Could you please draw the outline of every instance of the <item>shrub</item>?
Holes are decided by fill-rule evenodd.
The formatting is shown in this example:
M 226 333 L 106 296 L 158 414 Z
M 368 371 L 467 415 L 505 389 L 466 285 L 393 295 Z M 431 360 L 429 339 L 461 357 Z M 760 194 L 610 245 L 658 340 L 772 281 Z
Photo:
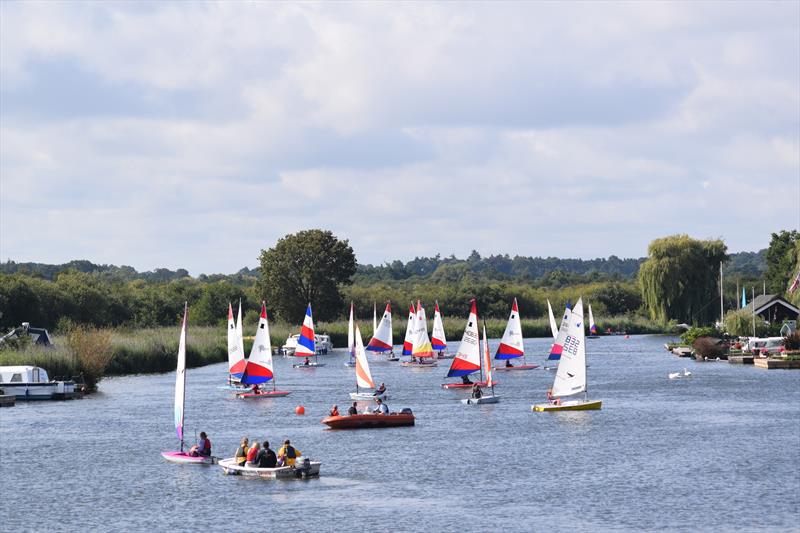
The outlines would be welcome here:
M 791 333 L 784 338 L 784 345 L 785 349 L 791 351 L 800 350 L 800 331 L 796 331 Z
M 683 342 L 689 345 L 693 345 L 695 340 L 702 337 L 709 337 L 716 336 L 720 333 L 714 328 L 712 327 L 693 327 L 681 335 Z
M 704 358 L 712 359 L 721 358 L 727 354 L 728 345 L 706 336 L 702 336 L 694 340 L 692 346 L 696 354 Z
M 111 344 L 111 331 L 81 326 L 72 329 L 67 336 L 67 347 L 77 361 L 84 378 L 88 390 L 95 390 L 98 381 L 102 378 L 107 367 L 114 355 Z

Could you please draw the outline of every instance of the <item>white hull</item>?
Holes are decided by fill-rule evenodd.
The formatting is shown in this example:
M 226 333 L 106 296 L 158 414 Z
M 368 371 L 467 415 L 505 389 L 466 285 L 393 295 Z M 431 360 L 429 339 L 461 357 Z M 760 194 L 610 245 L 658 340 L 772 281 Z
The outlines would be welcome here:
M 294 364 L 293 367 L 296 368 L 308 368 L 323 367 L 327 365 L 324 363 L 320 363 L 312 362 L 308 364 Z
M 234 458 L 229 458 L 218 461 L 218 463 L 227 475 L 240 475 L 250 477 L 256 477 L 264 479 L 289 479 L 319 476 L 321 463 L 317 461 L 311 461 L 309 470 L 306 472 L 296 468 L 287 466 L 272 468 L 257 468 L 237 465 Z
M 66 382 L 62 381 L 52 381 L 43 383 L 0 383 L 0 389 L 2 389 L 4 395 L 14 396 L 16 400 L 26 401 L 39 400 L 49 400 L 57 398 L 69 398 L 75 396 L 75 383 L 71 381 Z
M 370 392 L 361 392 L 357 393 L 349 393 L 350 398 L 354 400 L 372 401 L 375 399 L 379 398 L 383 400 L 388 398 L 388 394 L 384 393 L 380 395 L 374 395 Z
M 493 404 L 499 402 L 500 397 L 496 395 L 486 395 L 479 398 L 470 398 L 462 399 L 461 403 L 468 405 Z

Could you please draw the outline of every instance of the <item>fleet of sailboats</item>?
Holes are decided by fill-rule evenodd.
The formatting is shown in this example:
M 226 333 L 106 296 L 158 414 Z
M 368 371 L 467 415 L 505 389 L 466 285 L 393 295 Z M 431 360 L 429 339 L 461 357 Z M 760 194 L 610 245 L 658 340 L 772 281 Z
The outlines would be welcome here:
M 240 383 L 240 379 L 245 369 L 246 363 L 243 344 L 242 327 L 242 319 L 241 301 L 239 302 L 238 321 L 234 321 L 232 306 L 229 302 L 228 318 L 227 321 L 227 342 L 229 371 L 228 384 L 227 388 L 234 390 L 242 390 Z

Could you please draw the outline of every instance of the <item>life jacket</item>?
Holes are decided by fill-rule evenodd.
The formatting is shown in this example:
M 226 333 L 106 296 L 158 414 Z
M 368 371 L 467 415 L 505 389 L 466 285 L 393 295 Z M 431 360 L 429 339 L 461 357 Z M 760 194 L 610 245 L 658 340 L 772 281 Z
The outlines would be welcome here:
M 296 454 L 296 450 L 290 445 L 286 446 L 284 452 L 286 457 L 291 459 L 295 459 L 297 457 Z
M 202 455 L 211 455 L 211 443 L 210 439 L 206 438 L 206 439 L 200 441 L 203 445 L 203 447 L 198 452 Z
M 258 451 L 255 447 L 251 447 L 248 451 L 246 457 L 246 461 L 251 462 L 253 462 Z

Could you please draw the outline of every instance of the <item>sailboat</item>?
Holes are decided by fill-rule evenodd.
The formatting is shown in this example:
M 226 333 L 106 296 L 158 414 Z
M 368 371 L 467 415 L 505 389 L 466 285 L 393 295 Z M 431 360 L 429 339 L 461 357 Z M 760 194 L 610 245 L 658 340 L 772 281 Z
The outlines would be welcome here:
M 289 395 L 290 391 L 281 391 L 276 389 L 268 321 L 265 303 L 263 301 L 258 325 L 251 352 L 241 379 L 242 384 L 253 385 L 255 389 L 251 392 L 241 393 L 237 396 L 244 399 L 257 398 L 283 397 Z M 272 380 L 273 390 L 262 390 L 256 387 L 261 385 Z
M 480 341 L 477 323 L 478 322 L 476 300 L 472 298 L 471 303 L 471 308 L 461 341 L 456 354 L 447 373 L 447 377 L 457 377 L 462 378 L 481 370 L 481 358 Z M 465 382 L 458 382 L 442 384 L 442 388 L 450 389 L 453 388 L 470 388 L 475 384 L 468 380 Z
M 563 322 L 559 334 L 559 339 L 566 328 L 564 338 L 563 347 L 552 389 L 548 393 L 548 403 L 532 405 L 532 411 L 539 411 L 596 410 L 601 409 L 602 400 L 588 400 L 585 341 L 582 299 L 579 299 L 571 313 L 565 329 Z M 582 392 L 583 398 L 573 398 Z
M 240 392 L 249 390 L 249 387 L 245 387 L 240 384 L 240 380 L 246 364 L 243 346 L 243 338 L 233 316 L 232 307 L 229 301 L 228 319 L 227 322 L 227 341 L 229 370 L 228 385 L 219 387 L 221 388 Z M 240 301 L 238 323 L 241 324 L 241 303 Z
M 432 332 L 431 343 L 433 350 L 437 352 L 437 358 L 442 359 L 454 357 L 446 353 L 447 344 L 440 311 L 438 304 L 438 300 L 435 303 L 433 327 Z
M 311 306 L 311 303 L 308 304 L 300 334 L 297 341 L 297 346 L 294 353 L 294 357 L 304 357 L 305 361 L 300 364 L 294 364 L 293 368 L 305 368 L 326 366 L 324 363 L 319 363 L 316 351 L 314 329 Z M 313 362 L 308 358 L 312 356 L 314 357 Z
M 388 361 L 396 361 L 400 359 L 394 356 L 392 349 L 392 329 L 391 306 L 391 302 L 388 302 L 380 322 L 372 338 L 366 347 L 366 350 L 378 353 L 385 353 Z
M 563 349 L 563 344 L 570 318 L 572 312 L 568 303 L 565 309 L 564 315 L 563 315 L 560 327 L 555 338 L 546 361 L 556 361 L 560 360 Z M 551 370 L 557 368 L 556 366 L 545 366 L 545 370 Z
M 385 393 L 378 395 L 374 394 L 375 385 L 371 375 L 369 365 L 360 332 L 356 324 L 355 331 L 356 392 L 348 394 L 352 400 L 373 400 L 376 398 L 387 398 Z M 368 389 L 366 392 L 360 389 Z
M 548 298 L 547 301 L 548 309 L 549 323 L 554 341 L 558 334 L 558 327 L 556 323 L 552 307 Z
M 348 361 L 344 363 L 345 366 L 350 367 L 354 367 L 356 364 L 354 356 L 354 334 L 354 305 L 352 301 L 351 302 L 350 311 L 348 325 L 348 351 L 349 357 Z
M 599 338 L 598 331 L 596 324 L 594 320 L 591 306 L 589 303 L 588 307 L 589 315 L 589 335 L 585 338 L 591 339 L 595 339 Z
M 537 368 L 539 365 L 526 363 L 525 358 L 522 333 L 517 300 L 518 299 L 514 298 L 510 315 L 501 342 L 495 355 L 495 359 L 506 361 L 506 365 L 494 368 L 497 370 L 508 371 L 513 370 L 529 370 Z M 522 364 L 512 365 L 511 360 L 519 358 L 522 358 Z
M 409 313 L 405 335 L 404 339 L 402 355 L 405 356 L 411 356 L 413 348 L 414 338 L 414 327 L 416 316 L 413 303 L 409 306 Z
M 488 344 L 488 338 L 486 332 L 485 321 L 483 327 L 483 334 L 482 365 L 485 370 L 485 382 L 491 389 L 491 394 L 481 394 L 481 396 L 477 398 L 472 397 L 460 400 L 463 403 L 469 405 L 476 405 L 494 403 L 498 403 L 500 396 L 495 394 L 494 387 L 495 382 L 493 381 L 492 374 L 492 370 L 491 357 Z
M 185 306 L 181 329 L 177 359 L 175 392 L 174 403 L 174 420 L 176 432 L 180 445 L 180 451 L 161 452 L 162 457 L 168 461 L 177 463 L 188 464 L 213 464 L 216 459 L 212 456 L 192 456 L 184 451 L 184 431 L 185 421 L 184 417 L 185 397 L 186 375 L 186 349 L 187 327 L 188 304 L 185 303 Z
M 435 359 L 435 355 L 433 351 L 427 329 L 427 321 L 424 308 L 418 299 L 417 304 L 416 318 L 414 319 L 415 325 L 413 335 L 414 339 L 411 354 L 411 360 L 402 362 L 401 365 L 407 367 L 430 368 L 437 366 Z

